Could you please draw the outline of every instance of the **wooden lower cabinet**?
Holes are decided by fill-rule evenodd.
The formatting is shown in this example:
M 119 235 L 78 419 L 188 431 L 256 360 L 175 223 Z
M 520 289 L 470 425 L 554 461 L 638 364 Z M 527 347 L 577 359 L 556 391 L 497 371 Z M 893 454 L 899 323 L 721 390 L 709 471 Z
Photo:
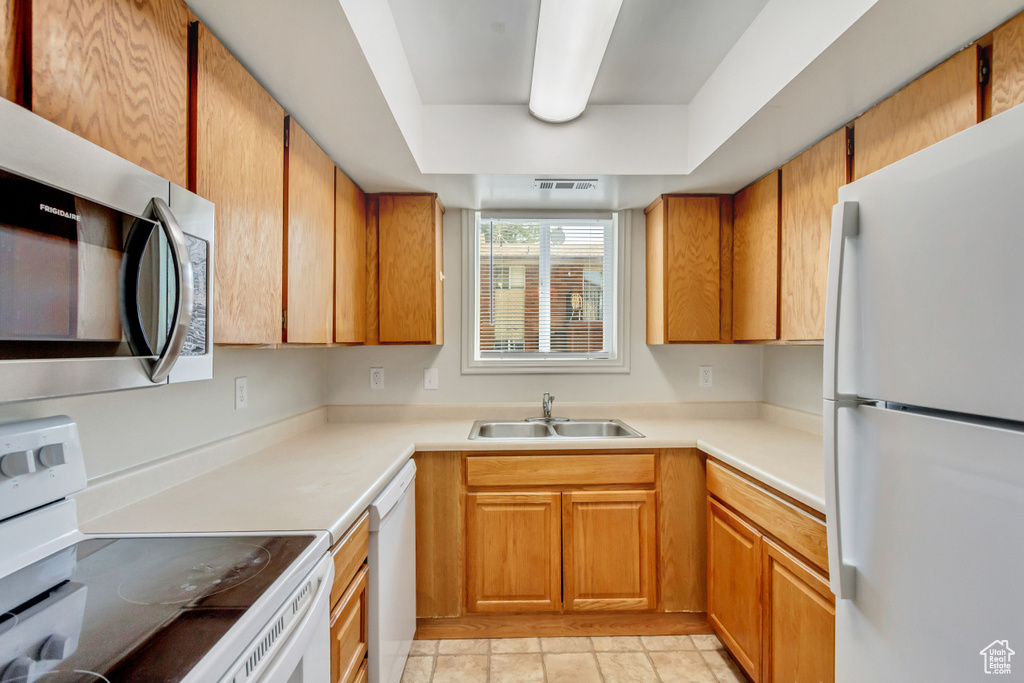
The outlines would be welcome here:
M 354 683 L 367 680 L 368 626 L 368 567 L 367 560 L 369 539 L 367 514 L 363 514 L 350 530 L 331 550 L 335 569 L 335 577 L 330 596 L 331 608 L 330 617 L 331 683 Z
M 647 610 L 656 607 L 656 562 L 655 491 L 578 491 L 562 493 L 563 561 L 562 576 L 565 608 L 569 610 Z
M 829 587 L 828 580 L 806 563 L 770 540 L 765 540 L 763 556 L 764 570 L 764 609 L 763 628 L 765 636 L 761 679 L 767 683 L 830 683 L 834 681 L 835 621 L 835 601 Z
M 529 492 L 497 493 L 484 492 L 466 494 L 466 579 L 468 596 L 467 610 L 471 612 L 521 612 L 554 611 L 561 609 L 561 549 L 560 494 L 549 492 Z
M 361 666 L 365 663 L 367 652 L 367 617 L 368 611 L 367 596 L 368 566 L 364 566 L 331 614 L 331 683 L 348 683 L 356 681 Z
M 594 451 L 493 452 L 424 452 L 415 454 L 418 481 L 416 498 L 417 608 L 420 629 L 440 637 L 520 637 L 526 635 L 618 635 L 644 633 L 706 633 L 706 458 L 695 449 Z
M 723 642 L 755 683 L 833 683 L 835 675 L 835 603 L 827 578 L 826 529 L 822 520 L 782 499 L 765 487 L 710 460 L 708 464 L 708 618 Z
M 713 499 L 708 498 L 708 619 L 739 663 L 755 682 L 760 680 L 761 633 L 762 619 L 761 601 L 762 595 L 762 535 L 753 527 Z

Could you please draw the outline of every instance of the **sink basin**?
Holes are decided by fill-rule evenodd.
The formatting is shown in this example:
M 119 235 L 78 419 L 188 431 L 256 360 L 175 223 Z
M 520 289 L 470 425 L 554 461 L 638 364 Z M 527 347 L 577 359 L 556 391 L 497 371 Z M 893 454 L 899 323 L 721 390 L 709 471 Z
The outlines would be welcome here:
M 602 439 L 643 438 L 643 435 L 619 420 L 569 420 L 547 421 L 534 419 L 518 421 L 479 420 L 475 422 L 469 439 L 542 439 L 554 441 L 574 439 Z
M 474 428 L 470 438 L 520 439 L 547 438 L 551 437 L 551 431 L 546 423 L 518 421 L 503 422 L 499 421 L 481 421 L 474 424 Z
M 551 424 L 552 428 L 558 436 L 570 438 L 635 438 L 642 435 L 620 422 L 613 420 L 597 420 L 593 421 L 571 421 Z

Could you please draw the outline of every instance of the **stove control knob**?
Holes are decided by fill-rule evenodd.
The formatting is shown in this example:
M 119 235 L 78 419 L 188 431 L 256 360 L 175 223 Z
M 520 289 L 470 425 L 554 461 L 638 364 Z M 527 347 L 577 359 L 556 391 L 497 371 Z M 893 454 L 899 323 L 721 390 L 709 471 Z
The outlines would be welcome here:
M 0 471 L 4 475 L 11 478 L 33 473 L 35 470 L 35 461 L 31 450 L 11 452 L 3 455 L 0 459 Z
M 44 643 L 40 651 L 39 660 L 42 661 L 63 660 L 71 654 L 69 638 L 67 636 L 59 634 L 52 634 Z
M 38 461 L 43 468 L 50 468 L 65 464 L 67 461 L 65 445 L 62 441 L 57 443 L 46 445 L 40 448 L 37 454 Z
M 30 679 L 34 672 L 35 666 L 35 662 L 27 657 L 19 657 L 10 663 L 5 669 L 2 677 L 0 677 L 0 683 L 21 683 Z

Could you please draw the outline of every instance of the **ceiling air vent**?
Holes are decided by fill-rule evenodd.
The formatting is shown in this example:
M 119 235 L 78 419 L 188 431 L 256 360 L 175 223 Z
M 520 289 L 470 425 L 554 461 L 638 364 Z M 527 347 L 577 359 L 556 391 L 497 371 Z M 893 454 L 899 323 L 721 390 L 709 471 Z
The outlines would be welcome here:
M 542 179 L 535 179 L 535 189 L 548 190 L 595 190 L 598 186 L 598 179 L 545 178 Z

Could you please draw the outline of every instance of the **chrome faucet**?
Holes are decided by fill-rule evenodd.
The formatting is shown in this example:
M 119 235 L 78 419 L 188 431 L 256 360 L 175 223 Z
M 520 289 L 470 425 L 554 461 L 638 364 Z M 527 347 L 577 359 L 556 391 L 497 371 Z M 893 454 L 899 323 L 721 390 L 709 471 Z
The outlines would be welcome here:
M 546 391 L 543 395 L 542 400 L 543 418 L 546 420 L 552 420 L 552 407 L 555 397 Z

